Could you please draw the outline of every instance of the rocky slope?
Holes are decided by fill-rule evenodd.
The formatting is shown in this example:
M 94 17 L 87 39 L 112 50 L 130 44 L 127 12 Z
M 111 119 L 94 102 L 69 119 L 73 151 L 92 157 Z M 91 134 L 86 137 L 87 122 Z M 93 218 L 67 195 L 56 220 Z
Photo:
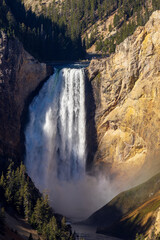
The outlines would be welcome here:
M 98 232 L 104 234 L 111 235 L 125 239 L 130 239 L 128 240 L 135 239 L 136 233 L 142 233 L 146 235 L 150 236 L 153 229 L 156 234 L 160 233 L 159 220 L 160 193 L 160 187 L 159 183 L 160 179 L 160 174 L 158 174 L 152 178 L 144 183 L 127 191 L 123 192 L 117 196 L 111 201 L 102 208 L 93 214 L 85 223 L 94 225 L 98 227 Z
M 40 63 L 25 51 L 21 43 L 17 40 L 8 40 L 6 35 L 2 31 L 0 34 L 0 157 L 16 158 L 20 158 L 21 148 L 20 140 L 21 136 L 21 123 L 23 119 L 22 113 L 28 100 L 30 95 L 39 85 L 50 73 L 45 64 Z
M 3 236 L 0 232 L 0 240 L 12 240 L 10 239 L 19 240 L 28 240 L 31 233 L 34 240 L 42 240 L 38 234 L 36 230 L 35 230 L 29 225 L 25 219 L 15 214 L 15 213 L 12 209 L 12 214 L 5 212 L 5 223 L 4 234 Z
M 35 1 L 31 0 L 24 0 L 23 2 L 25 6 L 27 9 L 31 8 L 33 12 L 36 12 L 40 14 L 42 10 L 42 9 L 44 6 L 47 7 L 54 1 L 50 0 L 44 0 L 46 1 L 42 0 L 44 1 L 34 0 Z M 59 4 L 59 1 L 55 1 L 56 3 L 58 2 Z
M 103 169 L 105 173 L 112 175 L 113 178 L 120 177 L 125 181 L 131 180 L 131 186 L 133 183 L 132 179 L 137 180 L 141 173 L 149 170 L 150 176 L 160 169 L 159 165 L 160 139 L 159 130 L 160 132 L 160 109 L 159 107 L 160 97 L 160 32 L 159 28 L 160 22 L 160 10 L 153 13 L 148 22 L 144 27 L 138 27 L 134 34 L 128 38 L 116 48 L 116 52 L 108 58 L 92 61 L 88 69 L 89 78 L 92 84 L 96 108 L 96 112 L 95 116 L 96 122 L 97 138 L 98 148 L 94 160 L 94 165 L 99 169 Z

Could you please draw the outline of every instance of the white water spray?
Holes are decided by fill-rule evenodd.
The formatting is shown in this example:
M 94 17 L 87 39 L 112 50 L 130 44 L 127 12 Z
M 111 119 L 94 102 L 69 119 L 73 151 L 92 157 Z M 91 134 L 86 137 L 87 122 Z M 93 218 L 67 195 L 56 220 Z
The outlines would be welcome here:
M 56 211 L 65 215 L 79 218 L 87 216 L 107 202 L 113 195 L 108 192 L 110 191 L 109 184 L 104 179 L 100 181 L 93 177 L 87 176 L 85 172 L 86 158 L 86 134 L 85 99 L 85 76 L 84 69 L 80 68 L 65 68 L 61 70 L 56 70 L 53 76 L 45 83 L 38 96 L 35 97 L 29 109 L 30 115 L 30 121 L 26 129 L 25 135 L 26 139 L 26 164 L 27 170 L 30 176 L 41 191 L 46 191 L 49 195 L 50 201 Z

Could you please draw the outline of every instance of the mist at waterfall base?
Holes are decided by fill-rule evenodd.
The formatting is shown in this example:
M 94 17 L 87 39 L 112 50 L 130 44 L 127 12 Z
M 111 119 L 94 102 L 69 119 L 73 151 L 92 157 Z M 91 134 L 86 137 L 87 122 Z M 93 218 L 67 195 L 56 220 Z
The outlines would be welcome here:
M 85 72 L 83 68 L 64 68 L 62 69 L 56 69 L 54 74 L 50 78 L 44 85 L 39 93 L 39 95 L 35 97 L 29 108 L 30 120 L 25 131 L 26 145 L 26 157 L 25 161 L 27 172 L 41 192 L 46 192 L 49 196 L 49 200 L 55 211 L 71 218 L 79 219 L 83 219 L 87 217 L 92 213 L 105 204 L 114 196 L 114 192 L 113 187 L 108 180 L 101 176 L 96 177 L 90 176 L 85 172 L 86 158 L 86 123 L 85 100 Z

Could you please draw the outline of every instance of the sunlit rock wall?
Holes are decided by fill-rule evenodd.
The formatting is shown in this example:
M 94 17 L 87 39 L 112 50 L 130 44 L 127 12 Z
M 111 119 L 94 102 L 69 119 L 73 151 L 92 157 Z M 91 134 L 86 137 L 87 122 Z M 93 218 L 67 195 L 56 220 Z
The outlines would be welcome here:
M 153 13 L 148 22 L 144 27 L 138 27 L 134 34 L 128 38 L 116 48 L 116 52 L 109 57 L 101 60 L 93 60 L 88 68 L 89 78 L 92 84 L 96 108 L 95 118 L 96 122 L 98 149 L 94 158 L 94 166 L 98 169 L 103 169 L 106 175 L 111 175 L 114 179 L 118 176 L 126 180 L 130 179 L 138 180 L 142 172 L 152 175 L 154 173 L 160 171 L 160 112 L 160 23 L 160 10 Z

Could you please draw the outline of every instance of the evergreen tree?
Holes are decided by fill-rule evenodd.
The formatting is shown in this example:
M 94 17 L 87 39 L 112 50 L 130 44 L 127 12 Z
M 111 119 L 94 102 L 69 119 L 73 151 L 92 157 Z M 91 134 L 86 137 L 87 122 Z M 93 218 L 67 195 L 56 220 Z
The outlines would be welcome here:
M 24 208 L 24 212 L 26 220 L 29 220 L 31 216 L 31 196 L 29 190 L 29 186 L 27 182 L 24 186 L 24 204 L 23 202 Z
M 114 19 L 113 23 L 114 21 L 114 27 L 116 27 L 119 23 L 120 18 L 118 14 L 115 14 Z
M 44 239 L 51 240 L 56 239 L 75 240 L 70 230 L 65 223 L 65 219 L 59 220 L 57 221 L 55 217 L 52 209 L 49 205 L 48 200 L 48 195 L 43 196 L 41 195 L 25 172 L 25 167 L 22 163 L 19 167 L 15 168 L 14 164 L 11 162 L 7 170 L 6 175 L 2 174 L 0 180 L 0 189 L 1 199 L 4 204 L 8 204 L 14 208 L 18 213 L 23 215 L 26 219 L 34 228 L 38 230 L 38 232 L 44 236 Z M 1 208 L 0 213 L 0 233 L 3 233 L 5 220 L 4 210 L 5 209 Z M 33 239 L 30 234 L 29 239 Z M 12 185 L 12 190 L 11 188 Z

